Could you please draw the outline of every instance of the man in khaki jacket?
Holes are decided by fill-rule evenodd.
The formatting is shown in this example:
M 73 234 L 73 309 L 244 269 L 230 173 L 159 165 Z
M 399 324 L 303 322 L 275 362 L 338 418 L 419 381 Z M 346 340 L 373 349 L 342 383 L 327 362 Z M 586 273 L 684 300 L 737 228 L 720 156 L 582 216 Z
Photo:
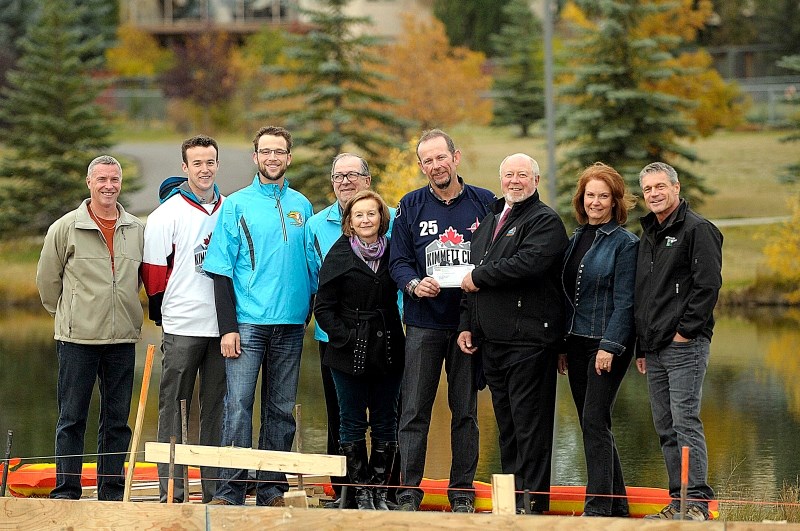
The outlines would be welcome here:
M 55 336 L 59 366 L 57 395 L 59 415 L 56 431 L 56 485 L 50 496 L 57 499 L 77 499 L 81 497 L 81 474 L 86 422 L 95 379 L 99 382 L 101 401 L 97 456 L 98 500 L 122 500 L 124 487 L 124 461 L 132 433 L 127 423 L 130 408 L 135 358 L 135 342 L 140 338 L 143 314 L 138 295 L 143 248 L 144 224 L 137 218 L 127 213 L 117 201 L 122 186 L 122 168 L 115 158 L 103 154 L 88 165 L 87 178 L 90 198 L 51 225 L 46 235 L 37 270 L 37 285 L 43 305 L 55 319 Z

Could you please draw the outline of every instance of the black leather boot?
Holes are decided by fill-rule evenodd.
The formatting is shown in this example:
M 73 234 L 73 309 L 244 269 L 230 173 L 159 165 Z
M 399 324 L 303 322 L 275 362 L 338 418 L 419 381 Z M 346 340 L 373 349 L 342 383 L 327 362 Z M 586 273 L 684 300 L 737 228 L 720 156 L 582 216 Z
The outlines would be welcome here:
M 396 442 L 380 441 L 373 440 L 369 465 L 370 471 L 370 478 L 369 483 L 375 486 L 373 491 L 374 505 L 377 510 L 389 510 L 387 503 L 387 487 L 391 474 L 393 461 L 398 448 Z
M 340 445 L 340 451 L 346 458 L 346 462 L 348 475 L 354 484 L 353 488 L 358 509 L 374 510 L 373 496 L 371 488 L 367 486 L 369 483 L 369 477 L 367 457 L 366 440 L 352 442 L 342 442 Z

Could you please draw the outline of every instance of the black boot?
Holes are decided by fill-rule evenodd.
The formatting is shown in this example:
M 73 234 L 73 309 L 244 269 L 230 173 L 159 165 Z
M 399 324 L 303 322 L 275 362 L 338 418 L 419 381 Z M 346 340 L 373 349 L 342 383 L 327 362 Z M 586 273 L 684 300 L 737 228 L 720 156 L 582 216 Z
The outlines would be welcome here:
M 375 486 L 373 494 L 375 508 L 379 510 L 389 510 L 387 503 L 387 486 L 391 476 L 392 466 L 397 449 L 397 442 L 378 441 L 373 440 L 370 460 L 369 464 L 371 477 L 369 483 Z
M 347 471 L 351 481 L 355 484 L 353 488 L 358 509 L 362 509 L 375 510 L 372 495 L 372 489 L 367 486 L 369 482 L 366 442 L 365 440 L 353 442 L 342 442 L 340 446 L 340 451 L 346 458 Z

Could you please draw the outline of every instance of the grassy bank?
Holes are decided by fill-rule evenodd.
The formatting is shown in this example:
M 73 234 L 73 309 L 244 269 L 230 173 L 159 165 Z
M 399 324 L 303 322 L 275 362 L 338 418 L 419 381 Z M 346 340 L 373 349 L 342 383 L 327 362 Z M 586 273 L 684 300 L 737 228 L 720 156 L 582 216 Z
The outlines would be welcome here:
M 797 159 L 797 144 L 779 142 L 784 132 L 764 131 L 760 132 L 723 132 L 696 142 L 691 146 L 705 163 L 693 165 L 693 169 L 706 178 L 709 187 L 716 191 L 696 210 L 712 219 L 776 216 L 789 215 L 788 199 L 798 189 L 780 183 L 777 177 L 783 166 Z M 463 157 L 460 171 L 470 182 L 499 192 L 498 166 L 503 157 L 513 152 L 526 152 L 537 158 L 546 173 L 545 139 L 539 137 L 520 139 L 511 128 L 462 126 L 451 130 L 452 135 L 462 149 Z M 770 273 L 764 263 L 761 251 L 775 226 L 762 225 L 721 228 L 725 238 L 723 254 L 724 292 L 739 291 L 754 284 L 756 279 L 769 277 Z M 41 237 L 0 243 L 0 262 L 5 278 L 13 280 L 0 284 L 0 306 L 38 306 L 38 295 L 34 284 L 36 264 L 41 245 Z M 120 140 L 152 140 L 176 143 L 183 137 L 170 131 L 158 130 L 119 132 L 116 138 Z M 224 142 L 243 143 L 245 138 L 231 136 Z M 542 186 L 543 199 L 549 201 L 546 192 Z

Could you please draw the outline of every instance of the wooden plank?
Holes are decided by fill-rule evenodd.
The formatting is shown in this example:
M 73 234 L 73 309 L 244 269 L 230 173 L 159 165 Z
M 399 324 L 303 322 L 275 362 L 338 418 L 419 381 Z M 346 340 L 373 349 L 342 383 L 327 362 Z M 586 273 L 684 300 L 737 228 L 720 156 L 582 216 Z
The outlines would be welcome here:
M 257 470 L 264 470 L 321 476 L 343 476 L 346 470 L 345 457 L 319 454 L 308 454 L 227 447 L 219 447 L 181 444 L 175 446 L 175 464 Z M 160 463 L 169 461 L 169 443 L 146 442 L 145 447 L 145 461 Z
M 206 531 L 206 506 L 198 504 L 179 504 L 171 505 L 155 503 L 109 502 L 82 500 L 53 500 L 38 498 L 0 498 L 0 529 L 12 529 L 24 531 L 59 529 L 59 530 L 78 529 L 83 530 L 104 529 L 147 530 L 160 529 L 198 531 Z
M 305 490 L 293 489 L 284 493 L 284 501 L 286 505 L 290 507 L 297 508 L 308 509 L 308 502 Z
M 510 515 L 516 513 L 515 489 L 514 474 L 492 474 L 492 513 L 499 515 Z

